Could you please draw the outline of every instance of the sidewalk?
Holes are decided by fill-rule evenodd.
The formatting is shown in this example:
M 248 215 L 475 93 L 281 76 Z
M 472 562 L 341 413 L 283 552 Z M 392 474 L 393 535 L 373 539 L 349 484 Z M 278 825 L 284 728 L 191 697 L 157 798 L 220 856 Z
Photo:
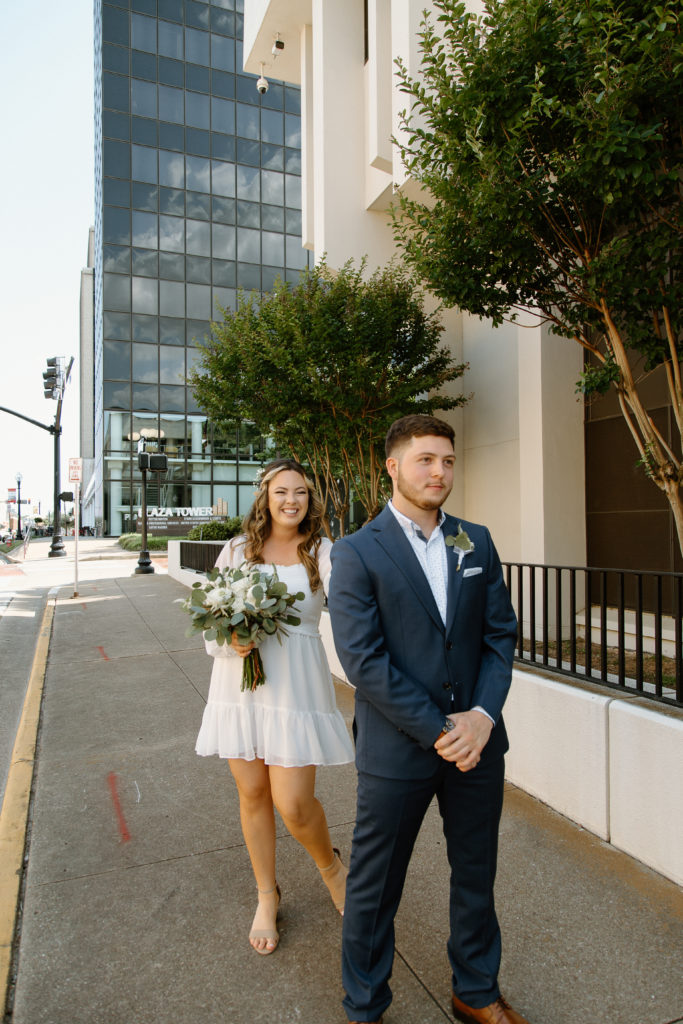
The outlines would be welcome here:
M 340 922 L 313 865 L 280 824 L 278 835 L 278 877 L 283 893 L 280 947 L 271 957 L 257 957 L 246 941 L 255 906 L 255 887 L 241 833 L 235 790 L 224 762 L 194 756 L 194 742 L 208 688 L 210 665 L 200 640 L 184 638 L 187 617 L 174 602 L 186 589 L 166 575 L 153 575 L 84 583 L 76 600 L 63 587 L 57 602 L 46 676 L 13 1012 L 5 1021 L 22 1024 L 345 1024 L 340 979 Z M 501 834 L 497 898 L 504 945 L 501 985 L 508 1000 L 535 1024 L 666 1024 L 683 1020 L 683 897 L 677 886 L 610 847 L 516 789 L 508 785 Z M 445 951 L 447 919 L 445 852 L 436 809 L 430 808 L 414 855 L 397 923 L 397 951 L 393 980 L 394 1000 L 385 1024 L 440 1024 L 449 1019 L 449 975 Z M 355 773 L 352 765 L 319 771 L 319 791 L 334 840 L 348 859 L 354 817 Z M 348 687 L 338 687 L 338 700 L 350 724 L 353 703 Z

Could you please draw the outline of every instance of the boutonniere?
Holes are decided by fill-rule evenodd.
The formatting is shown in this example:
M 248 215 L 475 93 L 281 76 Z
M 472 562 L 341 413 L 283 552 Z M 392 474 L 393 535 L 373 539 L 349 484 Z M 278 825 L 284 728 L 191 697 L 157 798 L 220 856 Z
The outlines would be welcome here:
M 456 571 L 460 571 L 463 558 L 475 550 L 475 546 L 467 534 L 459 523 L 457 536 L 447 535 L 445 538 L 445 542 L 448 547 L 453 547 L 458 557 L 458 562 Z

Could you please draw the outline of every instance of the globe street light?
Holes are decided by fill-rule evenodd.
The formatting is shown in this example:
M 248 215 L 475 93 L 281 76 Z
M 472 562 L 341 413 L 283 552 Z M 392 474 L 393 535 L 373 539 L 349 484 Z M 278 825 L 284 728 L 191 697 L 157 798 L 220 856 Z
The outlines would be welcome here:
M 18 521 L 16 537 L 18 541 L 23 539 L 21 528 L 21 482 L 23 478 L 21 473 L 17 472 L 15 479 L 17 484 L 17 515 Z

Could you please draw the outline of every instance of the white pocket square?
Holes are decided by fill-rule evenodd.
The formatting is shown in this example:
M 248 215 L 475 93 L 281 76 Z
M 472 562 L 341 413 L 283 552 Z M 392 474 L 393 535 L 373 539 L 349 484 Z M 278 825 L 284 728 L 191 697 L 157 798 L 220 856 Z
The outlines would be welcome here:
M 464 578 L 477 575 L 483 573 L 483 567 L 473 567 L 464 570 L 464 575 L 463 573 Z

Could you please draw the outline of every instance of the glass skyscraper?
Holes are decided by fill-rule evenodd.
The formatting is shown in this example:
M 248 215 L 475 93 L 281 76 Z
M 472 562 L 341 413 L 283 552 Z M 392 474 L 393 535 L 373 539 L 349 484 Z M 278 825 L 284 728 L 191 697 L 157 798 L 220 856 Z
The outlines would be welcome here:
M 91 348 L 94 429 L 92 443 L 94 474 L 86 491 L 84 514 L 107 534 L 130 530 L 141 496 L 136 454 L 140 436 L 168 455 L 170 469 L 157 488 L 157 477 L 151 473 L 148 504 L 170 507 L 213 506 L 230 515 L 244 514 L 253 498 L 253 481 L 264 442 L 248 423 L 218 430 L 202 414 L 184 380 L 198 358 L 197 344 L 209 331 L 210 320 L 220 318 L 219 306 L 234 308 L 238 289 L 267 291 L 278 276 L 294 280 L 311 258 L 301 245 L 300 95 L 298 88 L 272 82 L 265 96 L 256 91 L 255 77 L 242 72 L 243 0 L 95 0 L 96 220 L 91 254 L 94 297 Z

